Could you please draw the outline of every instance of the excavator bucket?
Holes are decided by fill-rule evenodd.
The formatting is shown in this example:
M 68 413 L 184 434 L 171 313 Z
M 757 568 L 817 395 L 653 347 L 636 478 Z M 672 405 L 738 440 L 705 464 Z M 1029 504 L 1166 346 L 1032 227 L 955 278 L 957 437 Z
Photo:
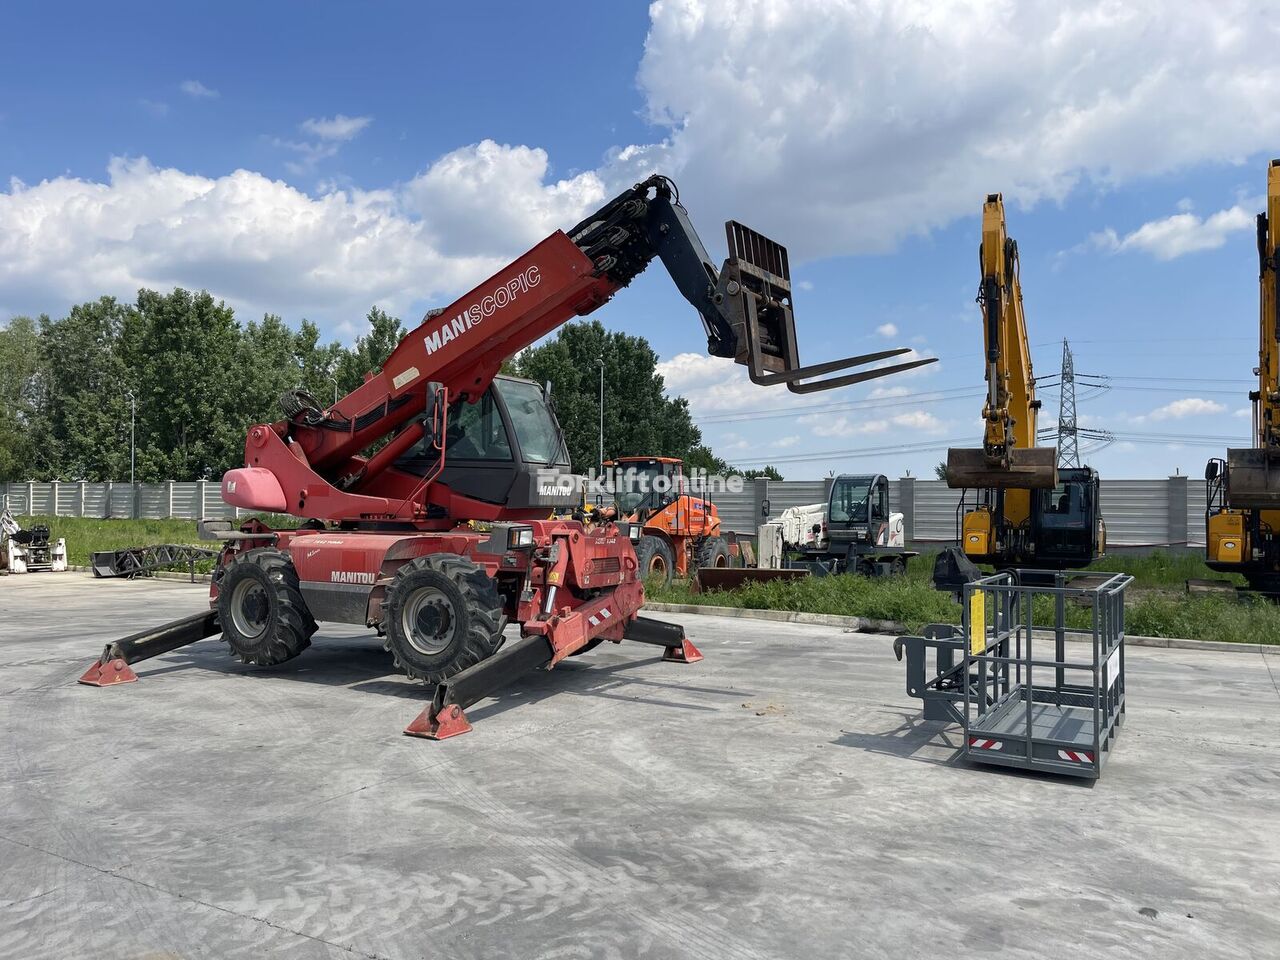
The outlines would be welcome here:
M 1263 448 L 1228 449 L 1226 480 L 1226 499 L 1232 508 L 1243 509 L 1280 509 L 1280 459 Z
M 722 298 L 737 339 L 736 362 L 746 365 L 752 382 L 765 386 L 785 383 L 792 393 L 809 393 L 851 385 L 890 375 L 935 362 L 937 358 L 924 358 L 822 379 L 813 379 L 836 371 L 873 364 L 910 352 L 908 348 L 898 348 L 805 366 L 800 365 L 792 304 L 792 292 L 787 248 L 735 221 L 725 223 L 729 251 L 715 295 Z
M 946 479 L 949 487 L 968 489 L 1051 489 L 1057 485 L 1057 449 L 1049 448 L 1012 449 L 1008 468 L 992 464 L 983 449 L 948 449 Z

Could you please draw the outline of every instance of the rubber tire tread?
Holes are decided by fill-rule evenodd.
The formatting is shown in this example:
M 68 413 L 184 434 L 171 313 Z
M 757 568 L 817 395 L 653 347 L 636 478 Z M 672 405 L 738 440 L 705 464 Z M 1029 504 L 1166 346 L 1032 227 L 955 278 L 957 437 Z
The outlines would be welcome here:
M 284 551 L 269 547 L 253 549 L 240 554 L 223 568 L 218 579 L 219 586 L 218 611 L 223 638 L 244 663 L 260 666 L 274 666 L 295 658 L 310 646 L 310 639 L 318 627 L 301 594 L 298 577 L 290 556 Z M 236 585 L 247 576 L 260 581 L 266 588 L 270 609 L 268 626 L 260 638 L 242 638 L 236 632 L 230 606 Z
M 507 619 L 503 611 L 504 602 L 495 582 L 479 565 L 461 555 L 438 553 L 419 557 L 403 565 L 386 591 L 383 601 L 383 646 L 392 656 L 397 668 L 410 678 L 435 685 L 493 655 L 502 644 Z M 450 586 L 457 591 L 467 618 L 463 630 L 457 631 L 449 648 L 429 660 L 410 645 L 402 630 L 401 606 L 417 587 L 432 584 L 447 593 Z
M 660 537 L 652 535 L 643 535 L 636 547 L 639 577 L 643 584 L 649 580 L 649 568 L 655 554 L 661 555 L 665 563 L 666 572 L 663 582 L 663 586 L 671 584 L 674 568 L 674 555 L 671 545 Z
M 696 568 L 712 568 L 717 566 L 716 557 L 722 557 L 724 561 L 723 566 L 728 567 L 731 562 L 731 555 L 727 541 L 721 537 L 705 537 L 697 544 L 695 556 Z

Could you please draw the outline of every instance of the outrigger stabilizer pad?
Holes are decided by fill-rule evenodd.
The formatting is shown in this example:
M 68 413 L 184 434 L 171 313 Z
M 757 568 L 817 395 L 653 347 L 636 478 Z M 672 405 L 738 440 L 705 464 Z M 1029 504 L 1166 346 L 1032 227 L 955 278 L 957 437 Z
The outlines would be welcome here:
M 213 609 L 142 631 L 129 637 L 107 644 L 101 656 L 77 681 L 82 684 L 101 687 L 137 681 L 139 676 L 130 668 L 131 664 L 163 654 L 206 638 L 220 632 L 216 611 Z
M 680 646 L 670 646 L 665 649 L 662 659 L 667 662 L 693 663 L 703 659 L 703 654 L 685 637 Z
M 78 679 L 78 683 L 93 686 L 105 686 L 133 682 L 139 680 L 136 674 L 124 659 L 116 657 L 97 661 Z
M 555 654 L 545 636 L 535 634 L 505 645 L 494 655 L 462 671 L 436 686 L 432 701 L 404 730 L 405 735 L 441 741 L 467 732 L 473 729 L 465 714 L 466 709 L 530 670 L 550 667 Z M 663 661 L 693 663 L 703 659 L 703 654 L 687 639 L 681 626 L 639 616 L 626 625 L 625 639 L 664 647 Z

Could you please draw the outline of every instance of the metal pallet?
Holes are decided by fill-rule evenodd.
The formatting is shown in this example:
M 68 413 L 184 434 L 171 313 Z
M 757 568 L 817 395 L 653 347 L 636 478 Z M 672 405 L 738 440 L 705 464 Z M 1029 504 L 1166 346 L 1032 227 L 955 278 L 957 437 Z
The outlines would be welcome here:
M 1124 592 L 1133 577 L 1113 573 L 1081 583 L 1061 571 L 1037 571 L 1033 583 L 1022 583 L 1011 573 L 996 574 L 965 585 L 962 626 L 929 625 L 919 637 L 902 637 L 895 641 L 895 653 L 907 657 L 907 693 L 924 701 L 924 718 L 959 724 L 964 732 L 962 753 L 969 761 L 1096 779 L 1110 755 L 1125 711 L 1124 644 Z M 1087 629 L 1066 626 L 1067 605 L 1087 607 L 1092 623 Z M 1052 598 L 1052 624 L 1034 625 L 1033 611 L 1037 597 Z M 932 671 L 928 662 L 928 651 L 934 651 Z

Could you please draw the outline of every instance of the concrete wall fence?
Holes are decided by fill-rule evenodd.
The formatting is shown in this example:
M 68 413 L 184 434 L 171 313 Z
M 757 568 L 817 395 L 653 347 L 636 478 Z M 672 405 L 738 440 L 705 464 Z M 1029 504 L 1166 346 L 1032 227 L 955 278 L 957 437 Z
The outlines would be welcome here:
M 243 512 L 222 502 L 218 481 L 171 481 L 149 484 L 32 481 L 0 483 L 0 502 L 17 515 L 38 515 L 109 518 L 236 518 Z M 1204 546 L 1205 481 L 1176 476 L 1161 480 L 1102 480 L 1101 501 L 1111 546 Z M 750 535 L 767 515 L 775 517 L 788 507 L 825 501 L 831 480 L 773 482 L 763 479 L 747 481 L 743 491 L 712 496 L 726 529 Z M 954 542 L 959 491 L 948 489 L 943 481 L 908 478 L 890 481 L 890 507 L 904 514 L 908 542 L 919 544 Z

